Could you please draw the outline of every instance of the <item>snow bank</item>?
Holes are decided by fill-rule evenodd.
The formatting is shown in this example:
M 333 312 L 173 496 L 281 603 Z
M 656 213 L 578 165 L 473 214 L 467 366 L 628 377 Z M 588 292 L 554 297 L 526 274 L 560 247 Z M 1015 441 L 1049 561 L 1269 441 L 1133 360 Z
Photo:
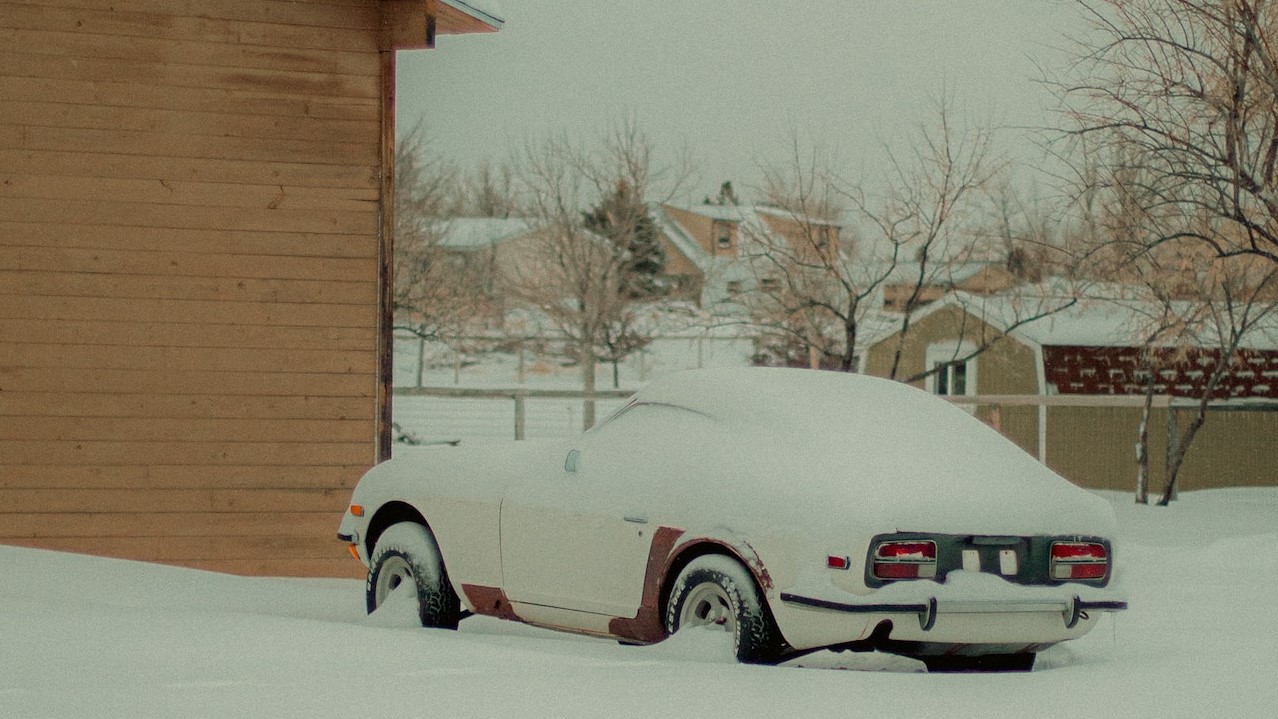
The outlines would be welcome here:
M 0 638 L 0 716 L 35 719 L 83 716 L 101 719 L 394 716 L 631 717 L 767 716 L 986 717 L 1273 717 L 1278 698 L 1271 670 L 1278 662 L 1278 615 L 1272 608 L 1278 585 L 1278 489 L 1188 492 L 1170 508 L 1135 507 L 1128 494 L 1104 494 L 1117 512 L 1123 533 L 1131 610 L 1106 617 L 1091 635 L 1044 651 L 1033 673 L 1013 675 L 928 675 L 912 660 L 876 654 L 817 654 L 778 668 L 737 665 L 723 659 L 728 648 L 714 632 L 690 633 L 652 647 L 621 647 L 612 642 L 557 634 L 481 617 L 465 620 L 459 632 L 410 628 L 398 616 L 364 616 L 362 581 L 249 579 L 158 566 L 0 546 Z

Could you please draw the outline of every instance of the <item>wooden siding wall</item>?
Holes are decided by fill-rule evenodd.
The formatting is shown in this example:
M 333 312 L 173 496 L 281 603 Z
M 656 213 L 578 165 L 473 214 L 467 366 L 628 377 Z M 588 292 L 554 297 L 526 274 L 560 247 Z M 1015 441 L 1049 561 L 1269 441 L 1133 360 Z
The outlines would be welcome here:
M 382 123 L 378 0 L 0 0 L 0 542 L 150 560 L 246 574 L 350 575 L 360 569 L 333 536 L 352 486 L 376 452 L 379 200 Z

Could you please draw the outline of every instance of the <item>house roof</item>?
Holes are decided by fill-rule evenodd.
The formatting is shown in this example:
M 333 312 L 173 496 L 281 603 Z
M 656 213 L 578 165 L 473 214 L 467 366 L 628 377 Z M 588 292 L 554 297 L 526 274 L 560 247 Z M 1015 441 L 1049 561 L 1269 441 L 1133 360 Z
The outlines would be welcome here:
M 504 23 L 503 14 L 495 0 L 439 0 L 445 8 L 441 15 L 440 34 L 449 34 L 469 32 L 491 32 L 500 29 Z M 456 13 L 449 12 L 450 9 Z
M 922 309 L 916 319 L 929 315 L 946 307 L 958 306 L 974 316 L 1017 339 L 1029 344 L 1049 346 L 1134 347 L 1143 345 L 1143 336 L 1150 320 L 1160 314 L 1159 306 L 1155 303 L 1129 297 L 1130 292 L 1116 285 L 1095 285 L 1086 289 L 1079 299 L 1064 291 L 1059 280 L 1020 289 L 1015 295 L 979 295 L 956 290 Z M 1278 350 L 1278 312 L 1266 317 L 1245 337 L 1241 347 L 1247 349 Z M 1029 321 L 1025 318 L 1068 304 L 1066 308 Z M 1213 340 L 1203 336 L 1201 346 L 1212 346 Z
M 837 220 L 831 220 L 821 219 L 811 216 L 804 216 L 790 210 L 764 205 L 757 205 L 752 208 L 757 213 L 785 219 L 797 222 L 805 222 L 811 225 L 833 227 L 841 227 L 843 223 Z
M 708 271 L 710 257 L 704 250 L 679 223 L 669 216 L 659 205 L 653 209 L 652 213 L 661 232 L 675 247 L 682 254 L 686 257 L 703 272 Z
M 976 262 L 958 263 L 951 265 L 933 262 L 938 266 L 932 270 L 927 278 L 930 284 L 940 284 L 942 280 L 949 283 L 956 284 L 970 279 L 982 271 L 992 266 L 989 262 Z M 920 272 L 920 262 L 898 262 L 893 269 L 887 280 L 887 284 L 912 283 L 916 281 Z
M 670 204 L 671 207 L 715 220 L 739 222 L 746 220 L 753 210 L 752 206 L 740 205 L 693 204 L 686 205 L 677 204 Z

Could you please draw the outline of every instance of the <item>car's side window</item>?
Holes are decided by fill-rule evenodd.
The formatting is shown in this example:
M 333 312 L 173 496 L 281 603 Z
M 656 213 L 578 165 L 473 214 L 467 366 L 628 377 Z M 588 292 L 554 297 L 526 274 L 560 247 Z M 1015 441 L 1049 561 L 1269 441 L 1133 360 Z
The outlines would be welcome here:
M 602 450 L 615 453 L 618 458 L 625 456 L 634 461 L 639 461 L 646 455 L 650 456 L 654 449 L 671 450 L 686 444 L 690 446 L 705 441 L 707 433 L 713 430 L 706 425 L 711 421 L 704 414 L 676 405 L 640 402 L 632 404 L 586 435 L 583 445 L 588 454 Z

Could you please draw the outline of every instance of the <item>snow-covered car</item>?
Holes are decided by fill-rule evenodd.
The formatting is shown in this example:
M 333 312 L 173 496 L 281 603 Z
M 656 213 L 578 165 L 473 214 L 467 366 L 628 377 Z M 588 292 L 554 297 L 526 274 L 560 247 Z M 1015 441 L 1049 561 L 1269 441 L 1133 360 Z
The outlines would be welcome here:
M 463 617 L 480 614 L 640 644 L 660 641 L 684 627 L 700 625 L 732 632 L 740 661 L 770 664 L 820 649 L 889 652 L 921 659 L 932 670 L 1029 670 L 1038 651 L 1089 632 L 1101 613 L 1127 607 L 1113 585 L 1115 519 L 1106 501 L 1070 484 L 962 409 L 916 388 L 871 377 L 805 370 L 733 369 L 679 372 L 648 384 L 614 415 L 572 441 L 529 441 L 396 450 L 395 458 L 370 470 L 358 484 L 337 535 L 368 568 L 367 606 L 372 613 L 401 585 L 415 589 L 423 626 L 455 628 Z

